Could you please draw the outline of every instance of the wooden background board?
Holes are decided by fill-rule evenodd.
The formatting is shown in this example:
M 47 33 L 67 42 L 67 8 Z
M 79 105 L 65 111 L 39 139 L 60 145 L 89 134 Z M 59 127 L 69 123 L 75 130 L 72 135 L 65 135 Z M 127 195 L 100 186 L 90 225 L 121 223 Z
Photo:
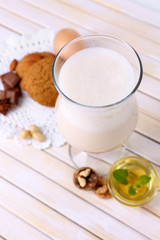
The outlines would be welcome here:
M 41 151 L 30 146 L 24 147 L 18 145 L 11 139 L 0 139 L 0 239 L 17 240 L 27 239 L 34 240 L 46 240 L 50 239 L 57 240 L 69 239 L 87 240 L 110 239 L 114 240 L 127 239 L 132 240 L 145 239 L 160 240 L 160 192 L 152 202 L 142 207 L 134 208 L 124 206 L 113 199 L 106 200 L 97 198 L 93 192 L 81 191 L 74 186 L 72 180 L 72 175 L 75 169 L 68 156 L 68 145 L 58 148 L 51 148 Z M 139 106 L 139 119 L 136 129 L 126 144 L 127 153 L 141 156 L 151 161 L 160 175 L 160 53 L 160 12 L 156 0 L 152 1 L 150 8 L 145 2 L 124 0 L 16 0 L 0 0 L 0 50 L 3 49 L 3 42 L 11 35 L 20 36 L 27 33 L 33 33 L 43 28 L 52 28 L 58 31 L 65 27 L 70 27 L 76 30 L 81 34 L 101 33 L 116 36 L 130 43 L 139 53 L 143 63 L 144 75 L 142 83 L 137 94 Z M 104 155 L 100 154 L 99 159 L 105 159 Z M 108 167 L 114 162 L 108 160 Z

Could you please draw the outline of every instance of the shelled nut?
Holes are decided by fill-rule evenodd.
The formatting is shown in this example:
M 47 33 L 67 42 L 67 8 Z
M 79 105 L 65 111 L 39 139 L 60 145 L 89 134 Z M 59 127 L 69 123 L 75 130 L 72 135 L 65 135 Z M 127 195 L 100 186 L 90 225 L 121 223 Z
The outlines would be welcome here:
M 87 168 L 89 169 L 84 170 L 79 173 L 80 176 L 87 177 L 90 175 L 91 171 L 91 169 Z
M 30 131 L 23 129 L 22 129 L 19 134 L 19 137 L 22 139 L 27 139 L 31 136 Z
M 84 188 L 85 187 L 87 183 L 85 178 L 79 176 L 78 179 L 78 180 L 80 187 Z
M 35 132 L 40 132 L 40 129 L 35 125 L 31 125 L 29 128 L 29 130 L 31 133 L 32 134 Z
M 99 177 L 98 180 L 95 192 L 96 195 L 101 198 L 108 198 L 112 197 L 111 193 L 109 191 L 107 184 L 107 179 L 106 179 L 103 177 Z
M 92 169 L 88 167 L 84 167 L 80 168 L 74 172 L 73 179 L 73 183 L 74 181 L 75 186 L 81 189 L 87 190 L 91 190 L 95 188 L 98 180 L 98 176 L 95 170 Z
M 40 142 L 44 142 L 45 141 L 45 137 L 42 133 L 37 131 L 38 132 L 34 132 L 32 135 L 32 136 L 36 141 Z

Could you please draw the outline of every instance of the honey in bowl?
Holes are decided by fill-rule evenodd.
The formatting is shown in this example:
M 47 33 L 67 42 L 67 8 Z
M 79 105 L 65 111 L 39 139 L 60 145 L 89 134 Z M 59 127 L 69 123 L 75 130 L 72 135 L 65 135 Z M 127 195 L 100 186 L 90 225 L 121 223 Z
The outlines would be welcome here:
M 108 182 L 110 191 L 115 199 L 124 204 L 131 206 L 140 206 L 145 204 L 152 200 L 156 195 L 158 192 L 159 184 L 159 180 L 158 175 L 154 167 L 146 160 L 142 158 L 133 156 L 129 156 L 122 158 L 114 163 L 111 168 L 108 177 Z

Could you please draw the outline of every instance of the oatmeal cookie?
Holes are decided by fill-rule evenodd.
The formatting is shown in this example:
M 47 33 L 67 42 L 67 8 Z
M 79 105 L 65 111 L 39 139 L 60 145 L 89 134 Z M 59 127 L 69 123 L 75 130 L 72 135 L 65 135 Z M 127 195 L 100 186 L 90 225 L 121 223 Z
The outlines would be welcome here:
M 17 64 L 16 68 L 16 72 L 21 79 L 20 86 L 22 89 L 27 91 L 31 98 L 32 98 L 39 103 L 46 106 L 51 106 L 51 107 L 55 106 L 56 99 L 58 95 L 58 93 L 53 83 L 52 76 L 52 65 L 55 57 L 56 56 L 51 53 L 47 52 L 36 52 L 27 55 L 23 57 L 21 61 Z
M 52 76 L 52 65 L 55 57 L 53 56 L 44 57 L 29 67 L 28 71 L 25 73 L 23 78 L 21 82 L 20 83 L 21 88 L 27 91 L 29 95 L 29 96 L 39 103 L 46 106 L 55 106 L 56 99 L 58 95 L 58 93 L 53 83 Z

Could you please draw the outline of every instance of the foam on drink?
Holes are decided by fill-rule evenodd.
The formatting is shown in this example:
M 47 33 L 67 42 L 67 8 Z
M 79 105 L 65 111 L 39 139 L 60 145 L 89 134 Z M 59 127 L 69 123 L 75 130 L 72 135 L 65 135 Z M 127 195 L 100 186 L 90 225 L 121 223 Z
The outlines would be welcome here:
M 133 69 L 130 63 L 126 59 L 126 58 L 115 51 L 108 49 L 97 47 L 93 47 L 84 49 L 71 56 L 63 65 L 59 77 L 59 85 L 64 94 L 73 100 L 79 103 L 90 106 L 100 106 L 107 105 L 118 102 L 127 96 L 133 89 L 135 85 L 135 78 Z

